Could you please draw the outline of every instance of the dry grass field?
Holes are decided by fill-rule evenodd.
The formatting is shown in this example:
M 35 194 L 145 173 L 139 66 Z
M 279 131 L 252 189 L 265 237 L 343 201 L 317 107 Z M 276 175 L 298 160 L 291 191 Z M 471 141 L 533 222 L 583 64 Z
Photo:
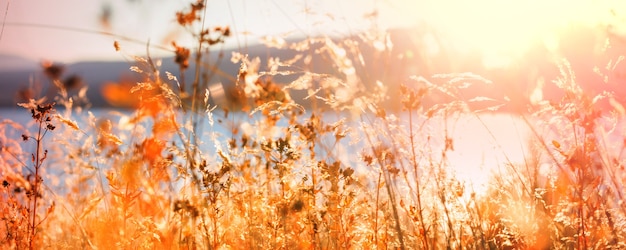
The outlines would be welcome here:
M 149 56 L 130 56 L 130 72 L 142 80 L 130 84 L 103 88 L 103 95 L 113 102 L 124 103 L 133 109 L 104 115 L 91 113 L 80 87 L 62 79 L 62 65 L 42 64 L 46 87 L 56 91 L 55 99 L 34 97 L 18 104 L 32 121 L 24 125 L 4 118 L 0 124 L 0 248 L 7 249 L 626 249 L 626 206 L 623 201 L 626 170 L 623 99 L 606 90 L 592 95 L 582 89 L 567 60 L 559 61 L 559 76 L 545 81 L 559 98 L 545 101 L 540 88 L 511 98 L 527 100 L 527 105 L 513 113 L 530 131 L 523 162 L 501 159 L 499 175 L 490 176 L 487 187 L 479 192 L 472 190 L 451 169 L 449 155 L 456 150 L 448 123 L 465 116 L 480 122 L 484 114 L 499 112 L 510 100 L 508 96 L 493 97 L 465 91 L 473 87 L 489 90 L 495 83 L 474 73 L 456 73 L 409 77 L 396 84 L 370 80 L 367 68 L 384 68 L 393 45 L 385 32 L 373 29 L 362 35 L 338 39 L 325 36 L 304 38 L 297 41 L 277 40 L 268 44 L 296 51 L 294 58 L 271 57 L 261 60 L 242 53 L 222 56 L 241 67 L 232 87 L 221 90 L 229 103 L 216 106 L 209 81 L 219 70 L 206 64 L 207 53 L 232 36 L 229 26 L 207 27 L 202 26 L 204 1 L 194 2 L 176 14 L 175 20 L 195 37 L 195 45 L 171 44 L 179 72 L 162 72 L 159 61 Z M 330 72 L 315 72 L 310 58 L 323 58 Z M 366 47 L 376 56 L 365 61 L 361 52 Z M 400 104 L 398 109 L 383 108 L 390 99 Z M 117 41 L 110 48 L 124 53 L 123 43 Z M 291 79 L 285 83 L 274 79 Z

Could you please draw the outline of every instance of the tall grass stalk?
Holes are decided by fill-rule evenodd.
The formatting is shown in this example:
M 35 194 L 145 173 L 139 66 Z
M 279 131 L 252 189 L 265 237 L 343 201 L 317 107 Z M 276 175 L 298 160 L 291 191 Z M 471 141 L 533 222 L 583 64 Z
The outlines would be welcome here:
M 561 76 L 553 80 L 560 99 L 530 103 L 527 110 L 516 116 L 530 133 L 522 163 L 505 154 L 502 160 L 484 168 L 495 169 L 484 189 L 475 191 L 456 174 L 453 157 L 459 151 L 458 136 L 464 122 L 472 121 L 483 126 L 488 133 L 474 144 L 488 144 L 498 139 L 483 117 L 508 104 L 507 97 L 469 96 L 473 87 L 488 89 L 497 84 L 472 73 L 391 77 L 390 71 L 399 55 L 387 33 L 374 27 L 357 36 L 338 38 L 308 36 L 299 41 L 267 36 L 268 55 L 264 58 L 234 52 L 229 60 L 240 67 L 238 74 L 222 79 L 215 79 L 224 61 L 223 42 L 232 36 L 229 26 L 208 27 L 207 0 L 197 0 L 175 14 L 176 22 L 194 39 L 190 44 L 174 43 L 170 45 L 179 73 L 161 72 L 159 59 L 150 57 L 150 50 L 159 46 L 147 44 L 146 56 L 133 57 L 131 68 L 138 80 L 130 84 L 106 84 L 103 95 L 123 93 L 132 108 L 128 112 L 89 113 L 84 88 L 75 88 L 63 79 L 63 67 L 45 63 L 41 73 L 51 78 L 46 88 L 65 111 L 57 113 L 50 102 L 34 98 L 20 105 L 28 109 L 34 121 L 33 135 L 19 124 L 5 120 L 0 127 L 0 176 L 3 185 L 0 191 L 0 247 L 11 249 L 33 248 L 142 249 L 479 249 L 618 249 L 626 247 L 624 192 L 622 185 L 626 176 L 624 155 L 623 108 L 611 92 L 589 97 L 581 88 L 567 62 L 561 63 Z M 232 84 L 222 84 L 226 103 L 217 103 L 210 84 L 232 78 Z M 269 52 L 282 50 L 295 52 L 283 59 Z M 125 37 L 119 37 L 114 49 L 123 52 Z M 32 153 L 21 143 L 20 139 L 33 142 Z M 390 99 L 398 103 L 402 109 L 387 108 Z M 602 101 L 610 103 L 611 110 L 600 109 Z M 504 151 L 499 144 L 492 150 Z

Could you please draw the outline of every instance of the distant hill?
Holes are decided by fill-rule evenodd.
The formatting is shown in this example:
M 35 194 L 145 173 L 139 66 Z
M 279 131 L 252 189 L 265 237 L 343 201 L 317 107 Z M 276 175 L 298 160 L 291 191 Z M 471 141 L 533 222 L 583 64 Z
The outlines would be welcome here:
M 41 63 L 14 56 L 0 55 L 0 90 L 0 107 L 15 107 L 17 102 L 20 98 L 20 91 L 24 91 L 31 86 L 35 86 L 36 91 L 51 98 L 56 94 L 49 89 L 50 84 L 43 71 Z M 63 65 L 63 79 L 72 76 L 79 76 L 88 87 L 87 97 L 93 107 L 106 107 L 111 106 L 105 100 L 100 92 L 103 85 L 107 83 L 113 83 L 134 78 L 139 81 L 139 74 L 131 71 L 130 68 L 135 62 L 117 61 L 87 61 Z M 235 50 L 222 51 L 223 58 L 219 60 L 218 69 L 224 73 L 214 75 L 211 82 L 215 83 L 220 82 L 227 86 L 232 83 L 224 75 L 236 77 L 240 66 L 230 62 L 231 53 Z M 174 61 L 174 57 L 152 59 L 162 61 L 160 71 L 164 77 L 166 71 L 178 76 L 180 72 L 178 66 Z M 248 48 L 247 50 L 251 57 L 266 55 L 269 51 L 263 45 L 256 45 Z M 211 54 L 209 62 L 213 63 L 218 62 L 218 52 Z M 192 69 L 196 66 L 192 63 L 186 73 L 187 79 L 192 79 Z M 284 56 L 286 52 L 276 50 L 270 52 L 274 56 Z
M 35 70 L 39 67 L 39 63 L 19 56 L 12 55 L 0 54 L 0 73 L 23 70 Z
M 387 85 L 390 98 L 386 104 L 386 108 L 399 108 L 400 102 L 398 87 L 402 82 L 413 86 L 417 83 L 408 80 L 411 75 L 423 76 L 437 84 L 438 79 L 431 79 L 432 75 L 439 74 L 471 72 L 493 81 L 492 85 L 479 84 L 464 90 L 463 95 L 468 98 L 479 96 L 489 97 L 498 100 L 510 99 L 509 103 L 503 107 L 504 111 L 524 110 L 529 103 L 528 98 L 538 81 L 544 81 L 546 85 L 543 95 L 544 99 L 558 101 L 562 95 L 551 82 L 559 76 L 559 69 L 551 54 L 542 44 L 538 44 L 521 58 L 508 68 L 485 68 L 482 64 L 480 55 L 461 56 L 452 49 L 441 47 L 439 53 L 433 55 L 427 52 L 423 33 L 418 30 L 390 30 L 390 39 L 393 44 L 393 48 L 390 53 L 378 53 L 371 45 L 359 44 L 365 66 L 359 65 L 357 58 L 353 58 L 353 63 L 365 86 L 374 86 L 378 80 Z M 589 32 L 584 30 L 573 30 L 565 34 L 568 38 L 561 41 L 559 54 L 568 59 L 579 83 L 586 93 L 594 95 L 605 90 L 615 92 L 619 101 L 626 104 L 626 67 L 623 63 L 615 65 L 615 69 L 607 73 L 610 79 L 609 83 L 603 83 L 603 77 L 594 72 L 594 66 L 604 67 L 607 61 L 616 59 L 619 53 L 623 53 L 626 44 L 617 44 L 603 54 L 599 54 L 594 46 L 597 37 L 589 36 Z M 31 82 L 40 83 L 42 93 L 50 95 L 55 94 L 46 90 L 47 83 L 39 63 L 13 56 L 0 55 L 0 106 L 14 107 L 20 91 L 30 86 Z M 124 61 L 112 62 L 97 62 L 93 61 L 65 65 L 64 77 L 78 74 L 89 87 L 87 95 L 93 107 L 106 107 L 110 105 L 104 99 L 100 91 L 103 85 L 108 82 L 116 82 L 138 75 L 129 70 L 130 64 Z M 247 48 L 247 53 L 252 57 L 260 57 L 263 65 L 267 65 L 268 56 L 288 59 L 299 53 L 313 55 L 310 70 L 317 73 L 337 74 L 328 58 L 315 54 L 313 47 L 310 51 L 300 52 L 289 49 L 268 48 L 263 45 L 255 45 Z M 230 62 L 231 53 L 236 50 L 221 51 L 223 56 L 218 67 L 222 74 L 214 74 L 211 83 L 222 83 L 225 89 L 233 86 L 232 79 L 236 78 L 239 66 Z M 173 57 L 162 58 L 161 72 L 169 71 L 175 75 L 179 74 L 178 66 L 174 62 Z M 424 101 L 425 106 L 447 101 L 446 96 L 434 94 Z M 298 75 L 289 77 L 277 76 L 274 80 L 279 83 L 288 83 Z M 219 51 L 213 51 L 209 60 L 212 64 L 218 61 Z M 305 94 L 302 92 L 293 94 L 295 100 L 301 102 Z M 193 71 L 188 70 L 186 78 L 191 79 Z

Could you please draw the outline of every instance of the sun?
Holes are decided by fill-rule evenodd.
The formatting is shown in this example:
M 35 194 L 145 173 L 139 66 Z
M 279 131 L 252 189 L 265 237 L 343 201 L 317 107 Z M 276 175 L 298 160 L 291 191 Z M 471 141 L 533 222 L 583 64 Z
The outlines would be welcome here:
M 583 25 L 595 27 L 607 22 L 611 12 L 619 7 L 624 7 L 613 1 L 571 0 L 473 0 L 469 1 L 459 0 L 418 1 L 410 0 L 397 0 L 394 5 L 389 16 L 389 21 L 395 25 L 405 25 L 420 22 L 426 23 L 444 37 L 451 46 L 458 51 L 471 53 L 478 52 L 482 54 L 483 60 L 487 67 L 507 66 L 515 58 L 523 54 L 533 45 L 542 44 L 551 50 L 558 42 L 558 32 L 572 25 Z

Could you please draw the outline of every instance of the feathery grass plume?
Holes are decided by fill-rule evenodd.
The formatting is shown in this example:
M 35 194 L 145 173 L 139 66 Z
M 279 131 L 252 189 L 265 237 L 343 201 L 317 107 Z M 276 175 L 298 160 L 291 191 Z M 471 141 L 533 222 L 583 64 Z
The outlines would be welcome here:
M 45 98 L 18 104 L 29 111 L 34 121 L 29 126 L 2 119 L 0 126 L 0 248 L 179 249 L 549 249 L 623 249 L 626 236 L 624 198 L 624 107 L 611 91 L 594 93 L 580 85 L 570 64 L 562 62 L 559 77 L 531 91 L 527 109 L 517 114 L 531 132 L 520 162 L 505 154 L 499 159 L 483 159 L 484 168 L 493 169 L 483 190 L 473 189 L 452 158 L 464 151 L 459 135 L 473 134 L 464 127 L 470 120 L 487 130 L 486 136 L 470 143 L 477 147 L 497 139 L 483 117 L 510 105 L 509 98 L 491 93 L 472 94 L 472 88 L 489 90 L 498 84 L 474 73 L 449 73 L 430 76 L 389 76 L 396 61 L 405 62 L 390 34 L 375 28 L 344 39 L 323 35 L 294 40 L 279 36 L 262 37 L 262 42 L 269 48 L 267 57 L 233 52 L 230 62 L 239 67 L 237 74 L 223 78 L 221 48 L 234 31 L 224 25 L 208 27 L 207 2 L 200 0 L 187 4 L 185 9 L 174 14 L 175 22 L 188 32 L 193 42 L 174 41 L 171 53 L 180 72 L 161 72 L 160 61 L 150 56 L 149 45 L 145 56 L 136 56 L 128 69 L 135 77 L 105 84 L 102 91 L 107 102 L 132 108 L 126 111 L 82 111 L 89 107 L 80 77 L 65 74 L 63 65 L 44 63 L 43 73 L 56 93 L 52 100 L 65 109 L 57 111 Z M 223 94 L 230 100 L 216 103 L 216 81 L 224 84 Z M 561 91 L 556 98 L 546 94 L 549 86 Z M 288 58 L 281 58 L 282 51 L 296 52 Z M 124 51 L 118 42 L 114 42 L 115 51 Z M 373 11 L 367 18 L 376 19 L 379 13 Z M 23 97 L 37 97 L 35 90 Z M 388 108 L 392 102 L 400 106 Z M 503 145 L 494 145 L 495 152 Z

